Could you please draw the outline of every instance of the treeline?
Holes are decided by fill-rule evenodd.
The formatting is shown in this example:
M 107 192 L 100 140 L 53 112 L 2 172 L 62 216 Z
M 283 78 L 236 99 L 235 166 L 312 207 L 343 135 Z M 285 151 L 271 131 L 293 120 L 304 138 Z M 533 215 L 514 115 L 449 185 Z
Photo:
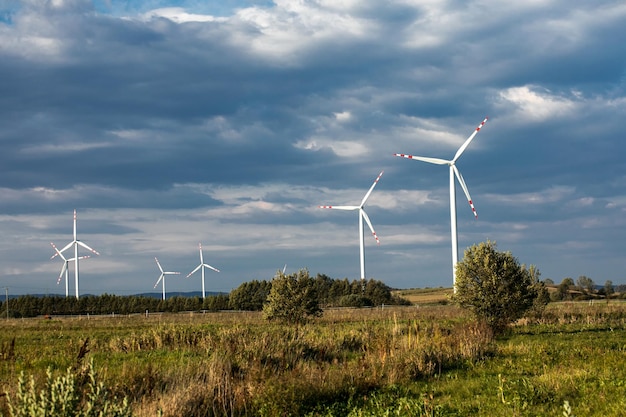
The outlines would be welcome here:
M 204 299 L 197 297 L 174 296 L 165 300 L 144 296 L 120 296 L 108 294 L 97 296 L 84 296 L 79 299 L 73 297 L 53 296 L 39 297 L 28 295 L 9 300 L 9 317 L 26 317 L 62 315 L 87 315 L 122 314 L 122 315 L 153 312 L 211 311 L 234 310 L 260 311 L 271 290 L 272 280 L 255 280 L 243 283 L 229 294 L 223 294 L 208 296 Z M 315 291 L 319 304 L 322 308 L 333 307 L 359 307 L 389 305 L 409 305 L 408 301 L 392 294 L 390 287 L 378 280 L 366 280 L 363 286 L 360 280 L 334 279 L 319 273 L 313 280 Z M 0 314 L 6 314 L 7 306 L 0 302 Z
M 570 277 L 564 278 L 561 283 L 557 285 L 553 280 L 549 279 L 544 280 L 545 284 L 553 289 L 550 293 L 551 301 L 580 301 L 598 299 L 626 299 L 626 285 L 620 285 L 614 286 L 612 280 L 607 280 L 603 286 L 599 286 L 590 278 L 584 275 L 580 275 L 575 281 Z

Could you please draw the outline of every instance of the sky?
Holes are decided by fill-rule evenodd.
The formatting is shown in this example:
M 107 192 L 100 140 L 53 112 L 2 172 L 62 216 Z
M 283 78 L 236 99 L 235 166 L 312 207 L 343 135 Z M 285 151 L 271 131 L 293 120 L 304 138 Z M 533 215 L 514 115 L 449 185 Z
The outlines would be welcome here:
M 65 294 L 64 284 L 56 285 L 63 261 L 55 257 L 50 241 L 61 247 L 72 241 L 73 210 L 77 210 L 78 238 L 101 254 L 80 262 L 80 293 L 127 295 L 152 291 L 159 273 L 154 257 L 169 271 L 181 271 L 181 276 L 167 276 L 166 291 L 200 291 L 200 274 L 185 278 L 199 263 L 198 243 L 202 242 L 205 261 L 222 272 L 206 271 L 206 291 L 230 291 L 245 281 L 269 279 L 286 264 L 287 274 L 303 268 L 339 279 L 359 279 L 358 212 L 319 209 L 319 205 L 358 205 L 381 171 L 385 171 L 364 207 L 381 241 L 379 246 L 368 231 L 365 239 L 366 275 L 395 288 L 451 287 L 452 279 L 448 167 L 393 156 L 398 153 L 450 159 L 485 117 L 490 118 L 457 161 L 479 216 L 475 219 L 460 186 L 456 185 L 459 252 L 488 239 L 557 283 L 566 277 L 588 276 L 597 284 L 626 284 L 626 140 L 626 4 L 622 1 L 537 0 L 521 2 L 482 0 L 390 0 L 385 2 L 348 0 L 126 0 L 0 0 L 0 285 L 13 294 Z

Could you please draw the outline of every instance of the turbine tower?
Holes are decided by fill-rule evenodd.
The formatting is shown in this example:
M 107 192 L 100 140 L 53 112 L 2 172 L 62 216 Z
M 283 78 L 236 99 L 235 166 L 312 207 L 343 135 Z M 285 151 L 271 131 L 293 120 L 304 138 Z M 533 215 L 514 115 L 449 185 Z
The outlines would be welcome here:
M 216 272 L 220 272 L 219 269 L 215 268 L 212 266 L 208 264 L 204 263 L 201 243 L 199 243 L 200 260 L 200 264 L 191 272 L 186 276 L 188 278 L 201 268 L 202 288 L 202 294 L 204 300 L 205 298 L 205 268 L 207 268 L 211 269 Z
M 77 220 L 76 209 L 74 209 L 73 226 L 73 241 L 72 241 L 54 255 L 51 257 L 54 258 L 59 254 L 64 252 L 71 247 L 74 246 L 74 256 L 73 260 L 75 261 L 75 293 L 76 299 L 79 299 L 79 264 L 78 247 L 81 246 L 86 249 L 99 256 L 99 253 L 84 243 L 77 239 Z
M 156 282 L 154 286 L 155 289 L 158 286 L 159 282 L 162 282 L 162 297 L 164 301 L 166 299 L 165 280 L 165 275 L 177 275 L 181 273 L 179 272 L 168 272 L 164 271 L 159 262 L 157 258 L 155 256 L 155 260 L 158 267 L 161 273 L 158 280 Z
M 377 243 L 380 244 L 379 239 L 375 232 L 371 222 L 367 214 L 363 208 L 367 200 L 383 174 L 384 171 L 381 171 L 359 205 L 349 206 L 334 206 L 330 205 L 318 206 L 319 208 L 352 211 L 358 211 L 360 254 L 360 264 L 361 280 L 363 287 L 365 284 L 365 268 L 364 245 L 364 231 L 363 220 L 367 223 Z
M 457 227 L 456 208 L 455 175 L 466 196 L 475 218 L 477 218 L 477 213 L 465 182 L 461 174 L 456 166 L 457 161 L 470 143 L 488 120 L 487 116 L 478 126 L 457 151 L 453 159 L 447 160 L 437 158 L 425 157 L 396 153 L 394 156 L 403 157 L 409 159 L 417 160 L 438 165 L 449 165 L 450 209 L 451 233 L 452 256 L 453 288 L 456 293 L 456 265 L 458 262 L 458 244 Z
M 69 285 L 68 283 L 69 279 L 68 266 L 69 262 L 75 261 L 75 258 L 66 259 L 62 253 L 58 249 L 52 241 L 51 244 L 54 249 L 56 254 L 51 257 L 51 260 L 58 255 L 64 262 L 60 274 L 57 280 L 57 286 L 65 273 L 65 290 L 66 298 L 70 297 L 69 296 Z M 77 259 L 86 259 L 91 256 L 87 255 L 86 256 L 82 256 Z

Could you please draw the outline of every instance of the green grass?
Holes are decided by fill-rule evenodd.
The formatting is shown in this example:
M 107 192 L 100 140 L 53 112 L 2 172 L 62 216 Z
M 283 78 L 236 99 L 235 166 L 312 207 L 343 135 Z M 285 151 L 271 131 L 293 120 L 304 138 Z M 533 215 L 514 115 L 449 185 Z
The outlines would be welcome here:
M 449 305 L 375 309 L 339 309 L 326 311 L 323 317 L 308 325 L 297 327 L 266 323 L 259 313 L 178 314 L 145 316 L 5 320 L 0 323 L 0 391 L 14 393 L 21 370 L 41 384 L 45 381 L 47 368 L 59 376 L 76 363 L 80 348 L 88 338 L 88 347 L 96 369 L 114 395 L 127 396 L 136 416 L 155 416 L 160 409 L 164 416 L 190 415 L 261 415 L 362 416 L 396 415 L 439 416 L 562 416 L 566 400 L 575 416 L 626 416 L 626 305 L 618 303 L 552 303 L 542 316 L 521 321 L 503 336 L 493 341 L 487 329 L 474 325 L 464 311 Z M 0 412 L 6 410 L 0 397 Z

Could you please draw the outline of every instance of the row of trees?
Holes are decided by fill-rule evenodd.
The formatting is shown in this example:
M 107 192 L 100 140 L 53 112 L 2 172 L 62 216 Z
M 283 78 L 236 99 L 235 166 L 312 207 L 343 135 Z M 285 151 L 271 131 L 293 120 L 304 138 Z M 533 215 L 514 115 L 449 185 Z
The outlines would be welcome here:
M 150 312 L 165 312 L 239 310 L 261 311 L 268 298 L 274 281 L 285 274 L 279 272 L 273 280 L 256 280 L 243 283 L 229 294 L 219 294 L 204 298 L 198 297 L 173 296 L 165 300 L 146 296 L 120 296 L 108 294 L 97 296 L 84 296 L 79 299 L 56 296 L 47 296 L 41 297 L 26 295 L 9 300 L 9 316 L 14 317 L 32 317 L 40 315 L 121 314 L 123 315 Z M 408 304 L 408 301 L 393 295 L 390 288 L 381 281 L 367 280 L 363 285 L 360 280 L 334 279 L 322 274 L 310 278 L 308 271 L 302 270 L 291 275 L 298 276 L 306 275 L 308 284 L 312 287 L 310 294 L 315 294 L 314 298 L 321 308 L 336 306 L 360 307 L 387 304 Z M 6 304 L 0 302 L 0 311 L 6 312 Z
M 614 286 L 612 280 L 607 280 L 603 286 L 599 286 L 590 278 L 584 275 L 580 275 L 575 282 L 571 277 L 564 278 L 561 283 L 557 285 L 550 279 L 544 280 L 545 284 L 557 289 L 551 293 L 551 300 L 556 301 L 579 300 L 584 300 L 596 298 L 609 298 L 618 297 L 623 298 L 626 294 L 626 285 L 622 285 Z

